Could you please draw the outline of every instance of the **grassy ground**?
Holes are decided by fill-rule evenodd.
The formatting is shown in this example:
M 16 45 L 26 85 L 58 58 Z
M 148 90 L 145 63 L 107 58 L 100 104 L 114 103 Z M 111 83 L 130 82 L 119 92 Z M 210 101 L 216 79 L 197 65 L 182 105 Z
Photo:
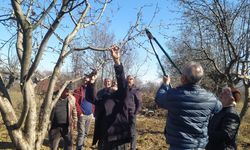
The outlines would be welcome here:
M 147 117 L 140 115 L 138 117 L 137 126 L 138 136 L 137 140 L 138 144 L 138 150 L 161 150 L 166 149 L 169 147 L 168 146 L 165 142 L 165 138 L 163 134 L 163 129 L 165 125 L 165 118 Z M 242 123 L 239 131 L 238 140 L 238 149 L 241 150 L 249 150 L 250 148 L 250 118 L 249 114 Z M 5 128 L 1 121 L 0 128 L 0 149 L 12 149 L 13 146 L 11 146 L 9 137 Z M 90 132 L 89 133 L 86 143 L 86 150 L 91 150 L 96 149 L 95 147 L 91 145 L 93 134 L 93 123 L 92 123 Z M 41 148 L 44 150 L 48 150 L 49 148 L 47 144 Z M 76 134 L 76 130 L 74 133 Z
M 165 138 L 163 134 L 163 130 L 165 125 L 165 112 L 161 110 L 157 110 L 157 111 L 153 113 L 153 116 L 138 115 L 137 122 L 137 130 L 138 132 L 137 143 L 138 150 L 161 150 L 166 149 L 169 147 L 168 146 L 165 142 Z M 249 150 L 250 148 L 250 113 L 249 110 L 243 121 L 242 121 L 238 135 L 238 141 L 237 139 L 238 146 L 238 150 Z M 9 137 L 6 129 L 2 121 L 0 115 L 0 149 L 14 149 Z M 95 147 L 91 145 L 92 141 L 93 133 L 93 125 L 94 123 L 91 124 L 91 129 L 88 136 L 86 143 L 86 150 L 91 150 L 96 149 Z M 152 99 L 148 101 L 144 101 L 144 107 L 151 109 L 155 109 L 155 107 L 154 103 Z M 20 101 L 20 93 L 12 93 L 16 97 L 12 99 L 14 99 L 18 101 Z M 49 149 L 48 144 L 48 140 L 42 148 L 43 150 L 47 150 Z M 15 102 L 15 106 L 18 110 L 22 104 Z M 76 136 L 76 131 L 74 131 L 74 139 Z M 237 106 L 240 108 L 243 105 L 241 104 Z

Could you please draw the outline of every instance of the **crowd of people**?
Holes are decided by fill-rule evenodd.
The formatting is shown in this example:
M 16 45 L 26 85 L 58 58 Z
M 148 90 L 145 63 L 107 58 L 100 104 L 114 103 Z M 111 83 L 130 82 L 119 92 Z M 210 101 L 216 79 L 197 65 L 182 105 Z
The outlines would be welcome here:
M 85 147 L 85 142 L 93 115 L 95 120 L 93 139 L 93 145 L 97 145 L 97 150 L 137 150 L 136 140 L 137 136 L 136 127 L 136 117 L 141 109 L 142 101 L 140 91 L 135 85 L 133 76 L 129 75 L 125 78 L 124 70 L 120 58 L 119 46 L 111 46 L 110 52 L 114 62 L 114 66 L 116 81 L 106 78 L 104 80 L 104 87 L 97 92 L 95 84 L 97 76 L 96 74 L 84 78 L 82 82 L 74 91 L 71 84 L 66 87 L 51 114 L 51 127 L 49 131 L 50 148 L 54 150 L 58 149 L 58 145 L 61 138 L 64 140 L 64 149 L 71 150 L 73 147 L 72 133 L 73 129 L 77 129 L 76 150 L 83 150 Z M 170 86 L 171 76 L 163 76 L 163 82 L 155 95 L 155 102 L 160 107 L 168 110 L 165 130 L 166 142 L 170 145 L 169 150 L 232 150 L 237 149 L 236 138 L 240 123 L 240 118 L 235 109 L 236 104 L 240 99 L 240 91 L 232 87 L 227 87 L 222 90 L 219 96 L 216 96 L 212 93 L 202 88 L 199 84 L 204 75 L 204 71 L 201 65 L 196 62 L 189 62 L 183 67 L 180 79 L 181 85 L 174 88 Z

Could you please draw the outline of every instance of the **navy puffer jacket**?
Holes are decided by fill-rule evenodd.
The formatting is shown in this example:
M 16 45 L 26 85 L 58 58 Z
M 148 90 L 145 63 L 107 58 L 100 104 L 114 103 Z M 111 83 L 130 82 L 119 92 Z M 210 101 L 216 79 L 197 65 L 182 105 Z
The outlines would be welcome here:
M 211 93 L 202 88 L 196 84 L 189 84 L 185 85 L 175 88 L 170 88 L 170 86 L 163 83 L 157 92 L 155 100 L 159 106 L 168 110 L 166 127 L 165 130 L 165 134 L 167 141 L 171 147 L 186 148 L 204 148 L 208 142 L 208 135 L 207 130 L 209 119 L 211 115 L 218 112 L 222 109 L 222 105 L 220 101 Z

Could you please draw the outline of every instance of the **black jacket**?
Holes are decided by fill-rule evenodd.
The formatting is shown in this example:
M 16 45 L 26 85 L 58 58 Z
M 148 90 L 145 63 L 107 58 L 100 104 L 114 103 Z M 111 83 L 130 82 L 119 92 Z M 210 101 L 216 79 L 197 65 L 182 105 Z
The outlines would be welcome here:
M 214 115 L 210 121 L 209 124 L 208 128 L 209 142 L 206 147 L 207 150 L 235 150 L 237 149 L 236 140 L 237 133 L 240 125 L 240 118 L 237 112 L 236 111 L 234 106 L 229 106 L 231 107 L 224 107 L 219 113 Z
M 127 108 L 128 106 L 129 113 L 130 115 L 134 115 L 138 114 L 138 113 L 141 109 L 142 105 L 142 101 L 140 92 L 138 88 L 134 86 L 130 87 L 132 88 L 127 88 L 126 98 L 125 100 Z
M 104 92 L 104 93 L 101 97 L 97 97 L 94 85 L 89 84 L 86 89 L 86 94 L 87 94 L 95 100 L 89 102 L 92 102 L 97 107 L 98 111 L 96 115 L 95 126 L 95 128 L 93 140 L 93 144 L 96 144 L 98 140 L 102 139 L 109 142 L 113 142 L 121 144 L 129 142 L 131 139 L 131 134 L 128 115 L 128 108 L 125 101 L 126 100 L 127 86 L 123 69 L 123 65 L 115 65 L 115 69 L 118 86 L 118 90 L 114 92 Z

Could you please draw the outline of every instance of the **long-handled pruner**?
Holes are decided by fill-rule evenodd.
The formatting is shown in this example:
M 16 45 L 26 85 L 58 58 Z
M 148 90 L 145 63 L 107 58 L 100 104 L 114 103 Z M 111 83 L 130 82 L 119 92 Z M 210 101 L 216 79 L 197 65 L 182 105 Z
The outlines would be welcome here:
M 151 45 L 154 51 L 156 57 L 160 65 L 164 75 L 165 77 L 166 75 L 165 71 L 160 61 L 159 57 L 156 52 L 152 42 L 153 39 L 157 44 L 168 59 L 172 65 L 176 68 L 179 73 L 182 74 L 180 70 L 172 60 L 170 57 L 160 44 L 155 37 L 153 37 L 152 33 L 147 29 L 145 29 L 147 35 L 149 39 Z
M 157 54 L 152 42 L 151 37 L 150 39 L 150 35 L 152 36 L 152 34 L 146 29 L 146 33 L 147 33 L 148 37 L 150 40 L 149 40 L 152 47 L 155 55 L 162 70 L 164 76 L 167 76 L 162 64 L 159 58 L 158 54 Z M 150 33 L 149 35 L 148 33 Z

